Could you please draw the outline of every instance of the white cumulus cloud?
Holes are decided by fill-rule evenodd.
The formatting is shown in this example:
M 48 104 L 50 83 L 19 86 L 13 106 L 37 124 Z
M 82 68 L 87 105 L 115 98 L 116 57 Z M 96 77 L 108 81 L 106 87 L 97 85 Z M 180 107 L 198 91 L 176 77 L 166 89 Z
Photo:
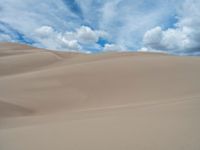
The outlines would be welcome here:
M 81 26 L 81 27 L 76 29 L 74 32 L 70 31 L 71 32 L 68 31 L 64 32 L 64 33 L 56 31 L 55 29 L 50 26 L 43 26 L 41 27 L 36 29 L 32 35 L 31 35 L 36 42 L 37 40 L 36 46 L 43 47 L 50 49 L 67 50 L 83 50 L 83 46 L 86 45 L 91 45 L 95 47 L 97 47 L 97 42 L 101 37 L 105 39 L 107 34 L 104 31 L 94 30 L 87 26 Z
M 105 47 L 104 45 L 103 51 L 125 51 L 128 50 L 124 47 L 120 45 L 114 44 L 105 44 Z
M 77 29 L 76 34 L 78 35 L 76 35 L 78 39 L 80 42 L 80 43 L 87 44 L 93 44 L 97 42 L 99 38 L 99 35 L 95 32 L 97 31 L 94 31 L 90 28 L 86 26 L 82 26 L 82 27 Z
M 149 49 L 151 49 L 167 51 L 174 53 L 189 53 L 193 54 L 193 53 L 197 54 L 198 52 L 200 55 L 200 18 L 200 1 L 198 0 L 186 0 L 182 7 L 179 9 L 178 14 L 178 22 L 176 23 L 174 28 L 169 28 L 164 30 L 159 26 L 152 29 L 151 29 L 144 34 L 143 41 L 145 47 Z

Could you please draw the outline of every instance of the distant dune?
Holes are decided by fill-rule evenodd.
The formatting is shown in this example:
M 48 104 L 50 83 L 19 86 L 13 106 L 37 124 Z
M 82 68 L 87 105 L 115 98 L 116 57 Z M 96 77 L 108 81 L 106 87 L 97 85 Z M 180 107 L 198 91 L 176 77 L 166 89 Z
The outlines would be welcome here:
M 69 52 L 56 52 L 13 43 L 0 43 L 0 150 L 81 150 L 169 150 L 200 150 L 200 116 L 200 57 L 179 57 L 160 53 L 124 52 L 119 53 L 85 54 Z

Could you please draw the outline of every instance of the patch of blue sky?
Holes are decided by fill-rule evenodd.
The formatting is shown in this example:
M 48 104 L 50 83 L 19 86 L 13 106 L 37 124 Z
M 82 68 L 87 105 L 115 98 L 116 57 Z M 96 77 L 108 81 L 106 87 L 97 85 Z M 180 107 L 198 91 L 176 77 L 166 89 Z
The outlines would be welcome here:
M 104 38 L 102 38 L 100 37 L 97 42 L 97 44 L 98 44 L 102 47 L 103 47 L 110 42 L 106 39 Z
M 176 15 L 177 14 L 174 14 L 170 15 L 167 17 L 165 22 L 163 22 L 165 23 L 159 26 L 163 27 L 161 28 L 165 30 L 169 28 L 175 28 L 176 26 L 177 21 L 178 23 L 178 19 Z
M 75 0 L 63 0 L 64 3 L 71 11 L 72 12 L 82 19 L 83 19 L 83 15 L 82 11 L 80 7 Z

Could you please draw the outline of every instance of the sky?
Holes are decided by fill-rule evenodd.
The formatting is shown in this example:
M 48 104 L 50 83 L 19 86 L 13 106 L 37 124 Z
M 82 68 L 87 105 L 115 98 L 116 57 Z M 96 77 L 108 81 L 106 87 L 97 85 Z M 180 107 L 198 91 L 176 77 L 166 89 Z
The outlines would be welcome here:
M 0 42 L 12 42 L 23 43 L 42 48 L 65 51 L 75 51 L 88 53 L 92 53 L 108 51 L 143 51 L 162 52 L 180 55 L 200 55 L 200 0 L 41 0 L 0 0 Z

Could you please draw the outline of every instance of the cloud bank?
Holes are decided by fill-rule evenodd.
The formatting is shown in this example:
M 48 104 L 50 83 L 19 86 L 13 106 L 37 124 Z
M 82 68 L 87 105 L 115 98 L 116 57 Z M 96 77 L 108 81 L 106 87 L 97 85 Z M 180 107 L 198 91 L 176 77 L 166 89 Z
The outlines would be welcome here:
M 95 49 L 101 49 L 101 46 L 97 44 L 98 40 L 101 38 L 107 38 L 107 33 L 103 31 L 97 30 L 92 30 L 90 27 L 86 26 L 80 26 L 82 27 L 76 29 L 73 31 L 60 32 L 56 30 L 50 26 L 43 26 L 39 28 L 38 28 L 33 32 L 32 37 L 34 41 L 36 41 L 35 47 L 36 46 L 41 47 L 45 47 L 49 49 L 63 50 L 77 50 L 82 51 L 87 50 L 84 48 L 91 47 Z
M 170 53 L 180 54 L 199 55 L 200 53 L 200 46 L 199 42 L 200 36 L 200 0 L 167 0 L 169 1 L 157 0 L 152 1 L 146 0 L 111 0 L 113 1 L 105 0 L 42 0 L 20 0 L 16 1 L 12 0 L 0 0 L 0 41 L 7 41 L 25 43 L 39 47 L 57 50 L 64 50 L 68 51 L 75 50 L 83 52 L 117 51 L 131 50 L 136 51 L 139 49 L 147 51 L 162 51 Z
M 174 28 L 163 29 L 159 26 L 156 27 L 147 31 L 144 36 L 143 41 L 143 42 L 147 49 L 152 50 L 156 50 L 167 51 L 171 53 L 180 54 L 184 54 L 199 55 L 200 53 L 200 5 L 200 1 L 196 0 L 186 0 L 180 9 L 178 13 L 178 20 L 175 25 L 174 23 Z

